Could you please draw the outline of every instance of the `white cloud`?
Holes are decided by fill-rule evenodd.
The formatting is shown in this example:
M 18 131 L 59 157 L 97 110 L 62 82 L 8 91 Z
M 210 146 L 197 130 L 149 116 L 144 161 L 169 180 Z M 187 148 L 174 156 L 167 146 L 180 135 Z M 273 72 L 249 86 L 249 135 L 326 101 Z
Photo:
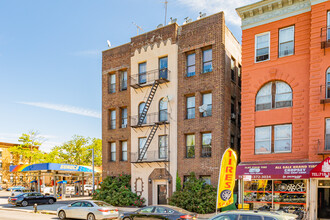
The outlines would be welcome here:
M 260 1 L 261 0 L 178 0 L 179 2 L 180 3 L 187 6 L 193 10 L 197 12 L 200 12 L 207 13 L 207 15 L 213 14 L 222 11 L 224 11 L 225 15 L 225 21 L 234 25 L 239 26 L 241 23 L 241 21 L 235 10 L 236 8 Z
M 32 102 L 18 102 L 19 104 L 23 104 L 37 107 L 49 109 L 75 114 L 80 115 L 97 118 L 101 118 L 101 113 L 96 111 L 79 107 L 71 106 L 67 105 L 55 104 L 50 103 Z

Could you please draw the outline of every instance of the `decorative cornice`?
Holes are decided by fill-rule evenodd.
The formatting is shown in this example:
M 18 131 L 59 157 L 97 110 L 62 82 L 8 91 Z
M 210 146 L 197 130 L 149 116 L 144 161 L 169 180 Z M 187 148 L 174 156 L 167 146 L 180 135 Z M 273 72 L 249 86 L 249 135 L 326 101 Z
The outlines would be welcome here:
M 311 1 L 311 5 L 314 5 L 328 1 L 329 0 L 309 0 Z
M 311 0 L 265 0 L 239 8 L 235 9 L 242 20 L 242 28 L 243 30 L 279 20 L 296 15 L 307 12 L 311 10 Z M 325 1 L 323 0 L 313 0 L 316 1 Z

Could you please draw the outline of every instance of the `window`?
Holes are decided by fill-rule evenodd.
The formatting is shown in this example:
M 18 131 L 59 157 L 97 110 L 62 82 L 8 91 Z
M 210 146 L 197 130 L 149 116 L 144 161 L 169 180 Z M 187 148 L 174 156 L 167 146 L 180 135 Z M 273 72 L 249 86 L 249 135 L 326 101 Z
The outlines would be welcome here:
M 71 207 L 80 207 L 82 204 L 82 202 L 78 202 L 71 204 Z
M 327 70 L 326 77 L 326 98 L 329 99 L 330 97 L 330 66 Z
M 187 55 L 187 71 L 186 76 L 189 77 L 194 76 L 195 74 L 195 53 Z
M 212 70 L 212 49 L 208 49 L 203 51 L 203 73 L 211 72 Z
M 122 141 L 121 144 L 122 151 L 120 152 L 122 153 L 121 158 L 122 161 L 127 161 L 127 141 Z
M 212 93 L 205 93 L 207 94 L 203 94 L 203 104 L 202 108 L 203 112 L 202 115 L 203 117 L 212 116 Z
M 164 58 L 160 58 L 159 61 L 159 79 L 167 79 L 168 77 L 168 57 L 162 57 Z
M 191 97 L 187 97 L 187 110 L 186 117 L 187 119 L 191 119 L 195 118 L 195 96 L 189 96 Z
M 290 152 L 291 152 L 292 134 L 292 125 L 290 124 L 287 124 L 283 125 L 279 125 L 271 126 L 259 127 L 255 128 L 255 154 L 279 153 Z M 274 133 L 274 135 L 272 138 L 272 133 Z
M 110 81 L 109 86 L 109 93 L 115 93 L 116 89 L 116 75 L 114 74 L 110 74 L 109 77 L 109 83 Z
M 236 79 L 235 74 L 235 59 L 233 58 L 231 58 L 231 80 L 234 81 L 235 81 L 235 77 Z
M 241 68 L 242 70 L 240 63 L 238 66 L 238 86 L 241 87 Z
M 93 205 L 91 203 L 87 202 L 82 202 L 82 207 L 93 207 Z
M 144 147 L 146 143 L 147 138 L 145 137 L 141 137 L 143 138 L 139 138 L 139 151 L 138 153 L 139 159 L 141 155 Z M 147 159 L 147 156 L 145 152 L 143 159 Z
M 294 53 L 294 26 L 290 26 L 290 27 L 280 29 L 279 32 L 279 57 L 287 56 L 295 54 Z
M 116 111 L 114 110 L 110 110 L 110 129 L 116 129 Z
M 203 133 L 202 136 L 202 155 L 200 156 L 205 157 L 211 157 L 211 146 L 212 134 L 210 133 Z
M 276 81 L 265 84 L 259 91 L 258 91 L 256 99 L 256 111 L 263 110 L 268 110 L 274 108 L 292 107 L 292 92 L 291 88 L 287 83 L 280 81 Z
M 168 120 L 168 112 L 167 108 L 168 102 L 163 98 L 162 98 L 159 103 L 159 120 L 160 122 L 164 122 Z
M 236 107 L 235 103 L 236 101 L 235 97 L 231 97 L 231 120 L 234 124 L 236 121 Z
M 328 11 L 327 16 L 327 39 L 329 42 L 330 38 L 330 11 Z
M 111 142 L 110 145 L 110 161 L 116 161 L 116 143 L 115 142 Z
M 127 71 L 121 71 L 120 78 L 120 87 L 121 91 L 127 90 Z
M 121 111 L 121 128 L 126 128 L 127 126 L 127 108 L 122 108 Z
M 230 137 L 230 145 L 232 149 L 235 149 L 234 145 L 234 141 L 235 137 L 236 136 L 232 135 Z
M 143 84 L 147 82 L 146 66 L 146 62 L 142 63 L 140 63 L 139 66 L 139 84 Z
M 139 104 L 139 115 L 138 116 L 140 121 L 140 118 L 142 115 L 143 110 L 145 106 L 145 102 L 143 102 Z M 142 124 L 146 124 L 147 120 L 147 115 L 145 115 L 145 117 L 142 123 Z
M 255 61 L 257 62 L 269 60 L 269 56 L 270 38 L 270 34 L 269 32 L 261 34 L 257 35 L 256 34 L 255 41 L 256 55 L 256 59 Z
M 326 121 L 326 127 L 325 142 L 325 150 L 330 150 L 330 118 L 327 118 Z
M 200 176 L 200 179 L 204 180 L 206 184 L 211 185 L 211 176 Z
M 167 159 L 167 135 L 162 135 L 164 136 L 159 136 L 159 159 Z
M 240 216 L 239 220 L 261 220 L 264 219 L 260 216 L 252 215 L 247 215 L 244 214 L 240 215 Z
M 146 207 L 139 210 L 138 212 L 143 213 L 152 213 L 152 212 L 154 208 L 153 206 L 151 207 Z
M 186 135 L 186 157 L 189 158 L 194 158 L 195 156 L 195 135 L 193 134 L 188 134 L 190 135 Z

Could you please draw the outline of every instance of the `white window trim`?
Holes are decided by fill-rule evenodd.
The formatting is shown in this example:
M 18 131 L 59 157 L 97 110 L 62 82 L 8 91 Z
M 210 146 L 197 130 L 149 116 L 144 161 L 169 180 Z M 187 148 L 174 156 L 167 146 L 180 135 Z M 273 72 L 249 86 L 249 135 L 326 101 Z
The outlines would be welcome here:
M 280 28 L 279 30 L 278 39 L 278 57 L 280 58 L 290 56 L 295 54 L 295 25 L 292 25 L 284 28 Z M 294 44 L 293 49 L 293 54 L 285 55 L 280 56 L 280 31 L 283 30 L 293 27 L 293 46 Z
M 272 145 L 271 147 L 272 143 L 272 126 L 258 126 L 260 127 L 255 127 L 255 131 L 253 132 L 255 132 L 254 137 L 255 135 L 254 146 L 254 154 L 257 155 L 272 154 L 272 148 L 271 150 Z M 255 143 L 256 145 L 256 128 L 260 128 L 263 127 L 268 127 L 268 128 L 270 131 L 270 137 L 269 141 L 270 147 L 270 152 L 256 152 Z
M 274 150 L 273 154 L 284 153 L 292 153 L 292 124 L 281 124 L 279 125 L 274 125 Z M 288 126 L 290 125 L 291 134 L 290 141 L 291 139 L 290 144 L 290 151 L 275 151 L 275 127 L 278 126 Z M 285 139 L 277 139 L 280 140 L 287 140 Z
M 271 49 L 270 45 L 271 47 L 270 43 L 271 45 L 270 38 L 270 31 L 266 32 L 265 32 L 258 34 L 255 35 L 255 45 L 254 49 L 255 47 L 255 52 L 254 59 L 255 63 L 259 63 L 267 61 L 271 60 L 270 59 L 270 47 Z M 256 61 L 257 49 L 257 37 L 262 35 L 266 35 L 267 33 L 269 37 L 268 41 L 269 39 L 269 56 L 267 60 L 260 61 Z

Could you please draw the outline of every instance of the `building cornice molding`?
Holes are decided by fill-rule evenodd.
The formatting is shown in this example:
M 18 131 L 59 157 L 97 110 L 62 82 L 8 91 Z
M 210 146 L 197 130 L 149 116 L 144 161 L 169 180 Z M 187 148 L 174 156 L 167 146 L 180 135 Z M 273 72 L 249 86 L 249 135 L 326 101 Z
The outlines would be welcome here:
M 329 0 L 309 0 L 311 1 L 311 5 L 314 5 L 328 1 Z
M 264 0 L 253 4 L 252 4 L 236 9 L 237 13 L 241 17 L 242 21 L 242 28 L 243 30 L 279 20 L 307 12 L 311 10 L 311 0 Z

